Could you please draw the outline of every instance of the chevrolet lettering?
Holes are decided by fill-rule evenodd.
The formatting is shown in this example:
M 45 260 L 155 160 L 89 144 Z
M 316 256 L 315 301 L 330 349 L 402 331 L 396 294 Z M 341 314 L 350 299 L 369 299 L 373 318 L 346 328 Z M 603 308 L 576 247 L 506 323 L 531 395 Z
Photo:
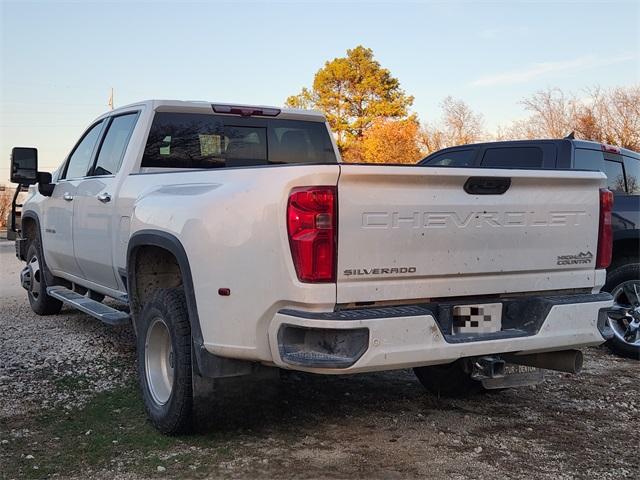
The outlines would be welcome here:
M 531 211 L 511 211 L 501 212 L 484 210 L 462 213 L 453 211 L 413 212 L 363 212 L 362 217 L 362 228 L 440 228 L 455 227 L 459 228 L 502 227 L 546 227 L 579 226 L 586 215 L 586 211 L 551 211 L 541 214 Z

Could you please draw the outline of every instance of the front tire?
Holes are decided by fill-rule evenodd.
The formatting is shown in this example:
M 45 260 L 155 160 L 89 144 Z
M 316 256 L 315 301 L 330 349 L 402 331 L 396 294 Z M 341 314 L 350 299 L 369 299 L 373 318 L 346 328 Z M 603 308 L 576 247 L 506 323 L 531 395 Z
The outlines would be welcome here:
M 192 381 L 191 336 L 190 327 L 184 292 L 180 289 L 162 289 L 155 292 L 145 305 L 137 321 L 137 348 L 138 376 L 146 411 L 153 425 L 161 432 L 167 434 L 187 433 L 192 427 L 193 398 Z
M 460 359 L 452 363 L 443 365 L 419 367 L 413 369 L 416 376 L 422 385 L 432 394 L 438 397 L 460 398 L 474 395 L 483 391 L 484 389 L 481 382 L 472 379 L 469 369 L 468 361 L 464 359 Z
M 631 311 L 640 307 L 640 263 L 631 263 L 619 267 L 608 274 L 606 283 L 603 290 L 611 293 L 614 298 L 614 303 L 629 311 L 625 318 L 616 319 L 610 318 L 609 322 L 615 336 L 607 342 L 607 346 L 615 353 L 621 356 L 640 360 L 640 328 L 631 333 L 629 327 L 633 319 Z
M 36 314 L 44 316 L 58 314 L 64 304 L 61 301 L 52 297 L 47 294 L 47 286 L 44 270 L 44 263 L 42 258 L 40 245 L 38 240 L 34 239 L 30 244 L 27 253 L 27 265 L 23 273 L 28 279 L 27 293 L 29 302 L 32 309 Z

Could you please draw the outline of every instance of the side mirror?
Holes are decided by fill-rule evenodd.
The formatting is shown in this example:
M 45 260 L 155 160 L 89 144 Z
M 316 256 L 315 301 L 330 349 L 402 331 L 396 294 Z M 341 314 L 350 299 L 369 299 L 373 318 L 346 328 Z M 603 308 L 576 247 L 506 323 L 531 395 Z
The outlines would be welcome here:
M 37 170 L 38 166 L 37 152 L 37 148 L 17 147 L 12 148 L 11 161 L 11 173 L 10 178 L 11 182 L 23 185 L 31 185 L 38 182 L 38 174 Z
M 38 190 L 41 195 L 48 197 L 52 195 L 56 184 L 51 184 L 52 178 L 51 173 L 47 172 L 38 172 L 37 175 Z

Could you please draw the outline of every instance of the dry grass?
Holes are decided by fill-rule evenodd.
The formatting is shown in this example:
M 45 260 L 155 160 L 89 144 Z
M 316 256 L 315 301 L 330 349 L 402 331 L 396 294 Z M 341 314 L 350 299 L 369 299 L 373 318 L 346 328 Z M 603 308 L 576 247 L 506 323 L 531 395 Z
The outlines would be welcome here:
M 12 198 L 14 191 L 7 188 L 3 191 L 0 191 L 0 228 L 4 229 L 7 225 L 7 218 L 10 212 L 11 206 Z

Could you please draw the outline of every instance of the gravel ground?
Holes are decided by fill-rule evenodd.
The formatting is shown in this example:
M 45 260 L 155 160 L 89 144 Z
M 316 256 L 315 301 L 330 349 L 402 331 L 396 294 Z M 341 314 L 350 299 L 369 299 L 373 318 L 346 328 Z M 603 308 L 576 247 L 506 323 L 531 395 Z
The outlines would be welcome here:
M 107 327 L 81 313 L 66 309 L 54 317 L 34 316 L 16 279 L 21 266 L 13 256 L 13 243 L 0 242 L 0 477 L 114 478 L 213 477 L 250 478 L 343 478 L 347 477 L 402 478 L 424 477 L 441 478 L 640 478 L 638 457 L 640 413 L 639 363 L 613 356 L 604 348 L 587 349 L 584 373 L 578 376 L 550 373 L 543 385 L 482 395 L 462 400 L 446 400 L 427 395 L 409 370 L 342 377 L 326 377 L 288 373 L 274 387 L 243 395 L 213 408 L 209 422 L 198 435 L 171 439 L 158 435 L 146 424 L 134 385 L 134 338 L 130 327 Z
M 134 337 L 131 329 L 127 327 L 114 328 L 92 320 L 85 314 L 65 307 L 59 316 L 39 317 L 31 311 L 24 289 L 20 288 L 18 274 L 24 265 L 15 258 L 13 242 L 0 241 L 0 290 L 1 294 L 0 321 L 0 398 L 6 399 L 0 405 L 0 416 L 4 417 L 21 414 L 43 408 L 62 406 L 67 409 L 79 407 L 91 392 L 98 392 L 119 386 L 133 375 L 134 367 L 131 361 L 134 350 Z M 85 388 L 61 388 L 68 384 L 75 387 L 78 382 L 83 382 Z

